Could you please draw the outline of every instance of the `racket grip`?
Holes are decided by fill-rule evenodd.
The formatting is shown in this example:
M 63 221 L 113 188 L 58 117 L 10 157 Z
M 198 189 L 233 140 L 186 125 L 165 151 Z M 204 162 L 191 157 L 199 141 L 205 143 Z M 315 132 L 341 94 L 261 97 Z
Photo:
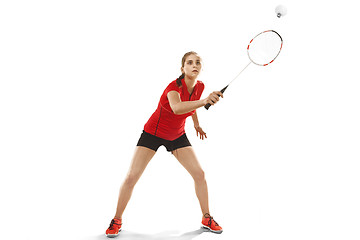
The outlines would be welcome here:
M 211 106 L 211 104 L 207 103 L 209 104 L 207 104 L 204 106 L 207 111 Z M 229 85 L 225 86 L 222 90 L 219 91 L 222 93 L 224 93 L 227 88 Z M 219 97 L 221 96 L 219 95 L 218 95 Z
M 207 111 L 211 106 L 212 105 L 208 103 L 204 106 Z

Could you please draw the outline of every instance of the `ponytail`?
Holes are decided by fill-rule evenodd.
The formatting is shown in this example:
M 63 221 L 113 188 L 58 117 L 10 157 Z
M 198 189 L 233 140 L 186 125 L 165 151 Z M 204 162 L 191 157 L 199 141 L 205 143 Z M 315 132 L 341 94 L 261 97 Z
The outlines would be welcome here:
M 184 79 L 185 75 L 183 72 L 179 77 L 179 78 L 176 79 L 176 82 L 178 87 L 182 87 L 182 79 Z

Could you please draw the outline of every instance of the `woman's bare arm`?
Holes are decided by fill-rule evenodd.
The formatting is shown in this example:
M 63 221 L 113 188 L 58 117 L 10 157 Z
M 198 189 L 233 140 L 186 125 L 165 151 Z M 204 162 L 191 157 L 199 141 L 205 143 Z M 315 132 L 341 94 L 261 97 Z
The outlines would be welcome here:
M 218 100 L 219 102 L 219 96 L 223 97 L 222 93 L 219 91 L 215 91 L 208 96 L 207 98 L 199 100 L 193 101 L 186 101 L 182 102 L 179 93 L 175 91 L 170 91 L 167 95 L 170 105 L 171 108 L 174 113 L 174 114 L 179 115 L 187 113 L 197 109 L 209 103 L 213 106 Z

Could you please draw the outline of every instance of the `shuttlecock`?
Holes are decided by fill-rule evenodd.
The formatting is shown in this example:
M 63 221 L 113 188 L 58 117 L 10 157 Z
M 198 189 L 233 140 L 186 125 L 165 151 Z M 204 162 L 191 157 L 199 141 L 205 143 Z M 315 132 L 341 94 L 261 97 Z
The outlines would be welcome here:
M 287 13 L 287 8 L 283 5 L 279 5 L 275 8 L 275 12 L 278 18 L 285 16 Z

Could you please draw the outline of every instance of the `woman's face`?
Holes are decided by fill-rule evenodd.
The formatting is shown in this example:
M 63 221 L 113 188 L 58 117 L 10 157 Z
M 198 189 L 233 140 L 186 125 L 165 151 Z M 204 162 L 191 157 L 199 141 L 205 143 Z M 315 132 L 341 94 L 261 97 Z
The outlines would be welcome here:
M 185 73 L 185 75 L 191 78 L 196 78 L 200 73 L 202 65 L 201 64 L 201 58 L 193 53 L 186 58 L 184 65 L 181 69 L 182 73 Z

